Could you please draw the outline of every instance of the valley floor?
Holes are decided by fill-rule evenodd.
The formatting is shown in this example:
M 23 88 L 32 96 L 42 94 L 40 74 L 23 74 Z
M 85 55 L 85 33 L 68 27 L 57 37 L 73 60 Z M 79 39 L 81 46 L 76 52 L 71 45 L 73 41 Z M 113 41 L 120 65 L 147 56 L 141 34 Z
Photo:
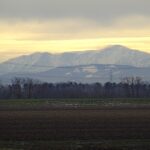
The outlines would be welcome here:
M 104 100 L 83 100 L 78 100 L 62 100 L 4 100 L 0 102 L 0 149 L 4 150 L 11 149 L 18 150 L 22 149 L 35 150 L 81 150 L 150 150 L 150 107 L 148 98 L 144 100 L 136 99 L 130 100 L 112 99 L 108 99 L 106 104 Z

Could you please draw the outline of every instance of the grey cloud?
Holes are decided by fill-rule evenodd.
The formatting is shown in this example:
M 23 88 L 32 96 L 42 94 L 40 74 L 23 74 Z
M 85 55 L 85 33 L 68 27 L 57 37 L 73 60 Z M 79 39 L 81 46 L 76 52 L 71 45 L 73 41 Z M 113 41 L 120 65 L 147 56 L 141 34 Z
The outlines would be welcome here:
M 150 17 L 150 0 L 0 0 L 0 18 L 9 18 L 14 19 L 12 18 L 27 19 L 50 19 L 77 18 L 81 17 L 79 18 L 93 19 L 99 22 L 106 23 L 125 16 L 136 15 L 146 16 Z

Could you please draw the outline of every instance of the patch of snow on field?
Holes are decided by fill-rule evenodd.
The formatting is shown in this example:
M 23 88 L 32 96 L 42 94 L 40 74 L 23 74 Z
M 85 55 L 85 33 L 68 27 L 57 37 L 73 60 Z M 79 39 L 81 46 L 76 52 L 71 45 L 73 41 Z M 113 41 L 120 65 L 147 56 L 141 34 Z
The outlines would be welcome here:
M 68 76 L 72 74 L 69 72 L 65 74 L 68 75 Z
M 99 71 L 97 69 L 95 66 L 89 66 L 84 68 L 83 67 L 83 72 L 93 73 L 93 74 Z

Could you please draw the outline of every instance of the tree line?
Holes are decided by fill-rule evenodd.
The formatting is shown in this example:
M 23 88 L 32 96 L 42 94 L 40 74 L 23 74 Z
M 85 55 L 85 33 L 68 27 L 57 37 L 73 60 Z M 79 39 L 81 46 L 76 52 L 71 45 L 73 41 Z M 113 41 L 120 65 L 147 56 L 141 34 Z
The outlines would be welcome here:
M 5 85 L 0 84 L 0 99 L 40 99 L 61 98 L 140 98 L 138 97 L 145 98 L 150 98 L 150 83 L 146 82 L 143 82 L 141 78 L 139 77 L 129 77 L 122 79 L 121 83 L 114 83 L 108 82 L 104 84 L 98 83 L 86 84 L 73 82 L 61 83 L 43 83 L 32 79 L 28 79 L 16 78 L 12 80 L 11 84 Z

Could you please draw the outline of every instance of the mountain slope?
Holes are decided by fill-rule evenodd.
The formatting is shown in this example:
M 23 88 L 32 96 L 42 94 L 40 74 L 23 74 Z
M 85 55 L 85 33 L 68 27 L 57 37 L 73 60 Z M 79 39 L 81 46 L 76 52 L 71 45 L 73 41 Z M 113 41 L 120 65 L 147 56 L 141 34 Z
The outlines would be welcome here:
M 150 67 L 150 53 L 147 53 L 136 50 L 130 49 L 129 48 L 117 45 L 115 46 L 109 47 L 105 49 L 102 50 L 100 56 L 101 62 L 103 62 L 105 64 L 114 64 L 129 65 L 139 67 Z
M 23 72 L 21 73 L 28 72 L 42 72 L 60 66 L 73 66 L 78 65 L 99 64 L 114 64 L 125 65 L 129 65 L 137 67 L 150 67 L 150 54 L 148 53 L 143 52 L 135 50 L 132 50 L 122 46 L 116 45 L 114 46 L 108 47 L 101 50 L 95 50 L 79 52 L 72 52 L 59 54 L 41 53 L 35 53 L 30 55 L 18 57 L 19 58 L 12 59 L 4 63 L 0 64 L 0 74 L 2 74 L 14 72 Z

